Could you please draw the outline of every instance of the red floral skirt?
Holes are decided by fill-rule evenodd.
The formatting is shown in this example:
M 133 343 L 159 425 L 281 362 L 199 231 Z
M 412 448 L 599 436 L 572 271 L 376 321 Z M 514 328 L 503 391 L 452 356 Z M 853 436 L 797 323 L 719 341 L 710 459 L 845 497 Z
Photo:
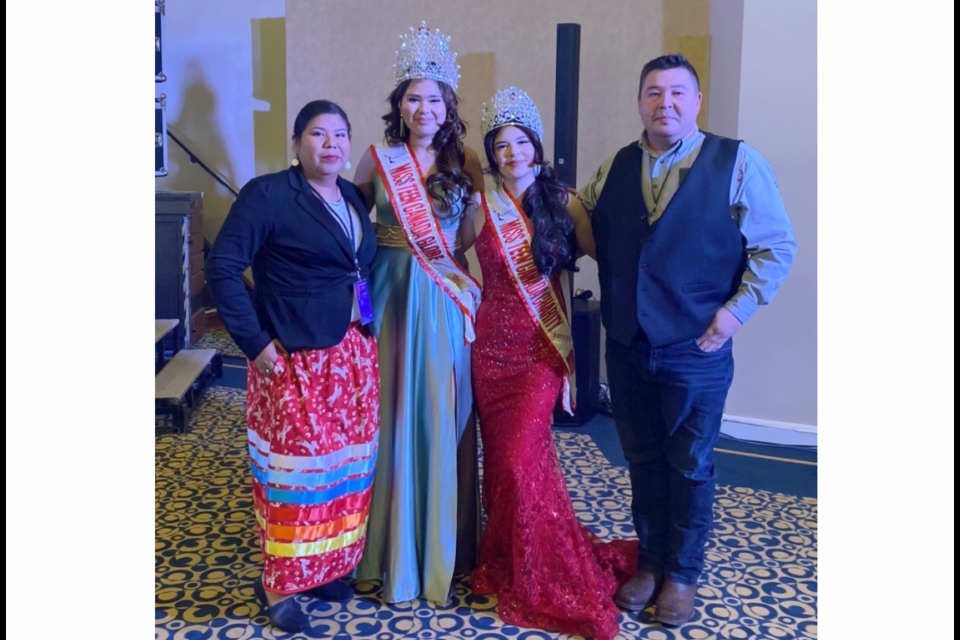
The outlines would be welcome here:
M 351 327 L 341 343 L 328 349 L 303 351 L 279 358 L 269 379 L 254 366 L 248 366 L 247 422 L 254 498 L 264 565 L 264 586 L 268 591 L 284 594 L 304 591 L 349 574 L 358 563 L 363 550 L 376 463 L 379 429 L 379 372 L 376 340 Z

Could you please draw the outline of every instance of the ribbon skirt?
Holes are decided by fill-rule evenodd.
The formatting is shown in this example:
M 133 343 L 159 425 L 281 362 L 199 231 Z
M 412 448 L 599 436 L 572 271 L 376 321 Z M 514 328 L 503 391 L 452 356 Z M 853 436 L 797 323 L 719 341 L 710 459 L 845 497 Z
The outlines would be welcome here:
M 247 423 L 254 500 L 264 565 L 264 587 L 270 591 L 283 594 L 300 592 L 333 581 L 353 571 L 363 552 L 379 442 L 379 370 L 376 340 L 351 327 L 341 343 L 327 349 L 303 351 L 278 358 L 273 375 L 267 378 L 251 363 L 248 367 Z

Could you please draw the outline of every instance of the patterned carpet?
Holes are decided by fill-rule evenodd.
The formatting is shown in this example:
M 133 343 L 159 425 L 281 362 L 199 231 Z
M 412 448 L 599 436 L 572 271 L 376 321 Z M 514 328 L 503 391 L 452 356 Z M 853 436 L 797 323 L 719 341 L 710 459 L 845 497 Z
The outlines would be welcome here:
M 503 625 L 495 613 L 496 599 L 474 596 L 462 579 L 455 600 L 445 608 L 421 601 L 396 605 L 382 603 L 379 583 L 360 583 L 356 599 L 343 605 L 306 601 L 301 605 L 316 618 L 310 633 L 291 634 L 274 631 L 253 593 L 252 582 L 260 570 L 260 554 L 256 540 L 246 448 L 243 390 L 213 388 L 192 415 L 188 435 L 163 435 L 156 437 L 156 640 L 223 640 L 320 638 L 390 640 L 409 638 L 436 640 L 524 640 L 571 637 Z M 708 545 L 708 566 L 698 590 L 697 613 L 692 622 L 673 630 L 651 622 L 650 611 L 622 616 L 620 637 L 653 640 L 735 639 L 740 640 L 817 639 L 817 500 L 721 486 L 714 509 L 716 527 Z M 633 537 L 629 509 L 630 487 L 625 469 L 611 466 L 587 435 L 572 433 L 554 433 L 577 516 L 605 539 Z
M 196 349 L 217 349 L 222 356 L 241 358 L 245 357 L 243 353 L 232 339 L 224 328 L 220 327 L 211 329 L 192 347 Z

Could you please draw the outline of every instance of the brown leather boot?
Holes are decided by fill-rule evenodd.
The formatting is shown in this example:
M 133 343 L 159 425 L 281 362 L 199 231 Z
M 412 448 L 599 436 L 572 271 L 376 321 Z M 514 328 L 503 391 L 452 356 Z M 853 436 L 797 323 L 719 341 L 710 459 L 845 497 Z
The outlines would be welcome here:
M 654 619 L 663 624 L 673 626 L 679 626 L 686 622 L 695 614 L 695 598 L 697 589 L 697 585 L 687 585 L 667 579 L 657 599 Z
M 644 610 L 652 600 L 660 581 L 656 575 L 644 570 L 638 570 L 635 576 L 623 585 L 617 592 L 615 596 L 615 602 L 617 606 L 628 611 L 637 612 Z

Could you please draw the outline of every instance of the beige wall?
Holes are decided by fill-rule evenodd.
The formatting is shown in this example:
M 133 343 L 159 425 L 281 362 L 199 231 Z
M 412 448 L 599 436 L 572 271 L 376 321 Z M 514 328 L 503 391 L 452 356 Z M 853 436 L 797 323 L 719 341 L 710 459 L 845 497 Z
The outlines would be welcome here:
M 697 70 L 703 99 L 700 113 L 697 120 L 701 130 L 709 130 L 710 79 L 711 71 L 711 4 L 722 4 L 723 0 L 713 3 L 709 0 L 663 0 L 662 54 L 683 54 Z
M 710 7 L 711 67 L 709 86 L 712 100 L 706 107 L 708 111 L 709 131 L 714 134 L 736 139 L 739 122 L 740 79 L 741 73 L 744 7 L 744 0 L 715 0 Z
M 742 37 L 736 135 L 761 152 L 773 167 L 795 231 L 799 249 L 793 271 L 769 308 L 760 309 L 735 339 L 737 371 L 727 406 L 728 415 L 800 425 L 816 429 L 817 417 L 817 13 L 815 1 L 770 2 L 766 0 L 744 0 L 743 5 Z M 735 35 L 727 40 L 736 48 Z M 718 88 L 715 81 L 715 102 Z

